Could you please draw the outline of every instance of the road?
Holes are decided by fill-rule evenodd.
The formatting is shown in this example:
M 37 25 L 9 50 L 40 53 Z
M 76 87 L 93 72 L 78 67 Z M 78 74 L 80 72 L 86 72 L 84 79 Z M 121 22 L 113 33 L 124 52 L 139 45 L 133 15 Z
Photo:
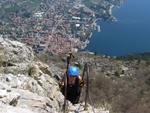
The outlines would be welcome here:
M 43 52 L 43 54 L 45 54 L 47 50 L 50 43 L 51 38 L 53 37 L 53 33 L 56 29 L 59 24 L 65 16 L 67 14 L 65 13 L 61 18 L 56 25 L 52 30 L 51 36 L 50 36 L 48 40 L 45 48 Z

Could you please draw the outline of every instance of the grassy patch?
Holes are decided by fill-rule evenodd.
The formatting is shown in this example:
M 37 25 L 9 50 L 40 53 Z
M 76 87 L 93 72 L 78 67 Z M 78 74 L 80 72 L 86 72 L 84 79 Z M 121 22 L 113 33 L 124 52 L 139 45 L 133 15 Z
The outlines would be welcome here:
M 88 7 L 90 7 L 92 4 L 88 1 L 84 1 L 84 4 Z
M 32 0 L 29 2 L 25 3 L 25 5 L 26 5 L 30 8 L 32 8 L 38 6 L 40 4 L 40 0 Z
M 18 5 L 20 6 L 16 5 L 12 6 L 12 4 L 8 2 L 6 2 L 2 4 L 0 9 L 3 9 L 7 12 L 14 12 L 19 11 L 23 8 L 22 7 L 26 6 L 30 8 L 33 8 L 38 6 L 41 2 L 40 0 L 31 0 L 29 1 L 17 0 L 20 5 Z M 21 3 L 22 4 L 20 4 L 20 3 Z
M 99 0 L 90 0 L 93 2 L 97 4 L 101 1 Z
M 11 4 L 7 2 L 5 4 L 4 2 L 1 6 L 3 10 L 3 8 L 6 9 L 11 7 Z
M 21 7 L 16 5 L 17 6 L 13 6 L 5 9 L 6 12 L 16 12 L 21 10 L 22 8 Z

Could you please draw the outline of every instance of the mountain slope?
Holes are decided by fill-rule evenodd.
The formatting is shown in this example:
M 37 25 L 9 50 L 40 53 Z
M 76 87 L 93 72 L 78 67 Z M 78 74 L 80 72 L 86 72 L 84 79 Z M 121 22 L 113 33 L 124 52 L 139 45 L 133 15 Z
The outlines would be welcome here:
M 11 41 L 7 39 L 0 38 L 0 113 L 18 113 L 18 111 L 21 113 L 62 113 L 64 97 L 61 93 L 58 86 L 59 79 L 61 79 L 61 77 L 66 70 L 66 54 L 62 54 L 58 56 L 38 55 L 35 56 L 31 48 L 28 47 L 21 43 L 15 41 Z M 149 62 L 141 60 L 126 61 L 122 61 L 115 58 L 111 58 L 108 56 L 96 55 L 86 52 L 73 53 L 74 57 L 71 60 L 70 65 L 75 65 L 79 67 L 79 71 L 80 75 L 82 75 L 84 63 L 88 63 L 90 69 L 89 84 L 90 88 L 89 91 L 91 100 L 87 102 L 93 105 L 88 105 L 88 111 L 83 111 L 84 103 L 75 105 L 70 104 L 69 102 L 68 113 L 89 113 L 93 112 L 93 106 L 96 113 L 129 113 L 133 112 L 142 113 L 149 113 L 150 103 L 150 92 L 149 88 L 150 84 L 150 75 Z M 85 88 L 83 88 L 81 96 L 81 101 L 84 101 L 85 93 Z M 86 81 L 86 75 L 84 79 Z
M 41 62 L 34 62 L 34 58 L 33 51 L 25 45 L 18 42 L 0 38 L 0 59 L 0 66 L 1 64 L 0 71 L 0 85 L 1 83 L 0 92 L 0 106 L 3 106 L 0 110 L 0 112 L 6 112 L 4 113 L 10 112 L 17 113 L 18 111 L 21 113 L 31 113 L 49 113 L 54 111 L 54 112 L 60 109 L 60 103 L 61 105 L 63 101 L 63 97 L 62 95 L 59 91 L 58 85 L 56 83 L 52 73 L 51 72 L 48 67 L 48 65 L 44 64 Z M 10 107 L 13 106 L 15 107 Z
M 17 112 L 24 113 L 61 113 L 63 105 L 64 97 L 61 93 L 59 89 L 58 84 L 54 76 L 54 73 L 51 72 L 50 68 L 47 64 L 43 63 L 36 59 L 33 53 L 32 49 L 19 42 L 13 41 L 11 41 L 7 39 L 0 38 L 0 93 L 0 112 L 3 113 L 19 113 Z M 77 112 L 84 113 L 88 113 L 92 111 L 90 104 L 87 111 L 83 111 L 83 106 L 82 108 L 78 109 L 80 104 L 73 106 L 70 102 L 69 104 L 69 112 L 72 113 Z M 96 109 L 94 110 L 98 113 L 107 113 L 107 111 L 103 111 L 100 109 Z M 63 74 L 62 72 L 61 75 Z

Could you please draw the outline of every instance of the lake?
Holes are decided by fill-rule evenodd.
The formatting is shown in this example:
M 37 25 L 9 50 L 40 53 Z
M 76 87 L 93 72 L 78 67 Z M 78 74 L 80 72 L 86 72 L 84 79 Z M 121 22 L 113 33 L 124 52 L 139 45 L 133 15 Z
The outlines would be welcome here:
M 92 52 L 97 52 L 101 54 L 106 54 L 110 56 L 118 56 L 127 54 L 131 53 L 140 52 L 150 52 L 150 6 L 150 0 L 128 0 L 127 2 L 123 2 L 125 3 L 119 8 L 113 8 L 113 14 L 117 19 L 119 21 L 115 22 L 97 21 L 97 24 L 101 26 L 101 32 L 93 31 L 93 34 L 91 38 L 90 37 L 90 42 L 85 49 L 86 50 L 88 50 Z

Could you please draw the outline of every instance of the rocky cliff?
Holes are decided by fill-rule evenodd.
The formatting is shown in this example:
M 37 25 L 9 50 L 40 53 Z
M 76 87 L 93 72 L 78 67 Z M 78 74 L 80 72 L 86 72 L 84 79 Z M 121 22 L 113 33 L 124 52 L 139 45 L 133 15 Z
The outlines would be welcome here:
M 47 113 L 59 111 L 63 101 L 63 97 L 59 91 L 58 85 L 56 83 L 54 77 L 53 79 L 53 75 L 49 69 L 48 65 L 44 64 L 41 62 L 36 62 L 34 61 L 34 57 L 32 49 L 28 47 L 21 43 L 15 41 L 11 41 L 6 39 L 0 38 L 0 91 L 0 111 L 1 113 L 5 113 L 9 112 L 16 113 L 19 111 L 21 113 Z
M 36 60 L 35 62 L 34 54 L 32 50 L 32 49 L 21 43 L 16 41 L 12 41 L 7 39 L 0 38 L 0 113 L 53 113 L 62 113 L 62 109 L 64 97 L 61 93 L 59 89 L 58 84 L 55 79 L 54 75 L 50 69 L 48 65 Z M 78 105 L 73 106 L 73 105 L 69 103 L 69 111 L 67 112 L 74 113 L 80 112 L 83 113 L 92 113 L 92 108 L 89 104 L 89 107 L 87 111 L 83 111 L 83 108 L 79 109 L 80 104 Z M 108 113 L 108 111 L 103 111 L 99 109 L 95 109 L 95 112 L 100 113 Z

